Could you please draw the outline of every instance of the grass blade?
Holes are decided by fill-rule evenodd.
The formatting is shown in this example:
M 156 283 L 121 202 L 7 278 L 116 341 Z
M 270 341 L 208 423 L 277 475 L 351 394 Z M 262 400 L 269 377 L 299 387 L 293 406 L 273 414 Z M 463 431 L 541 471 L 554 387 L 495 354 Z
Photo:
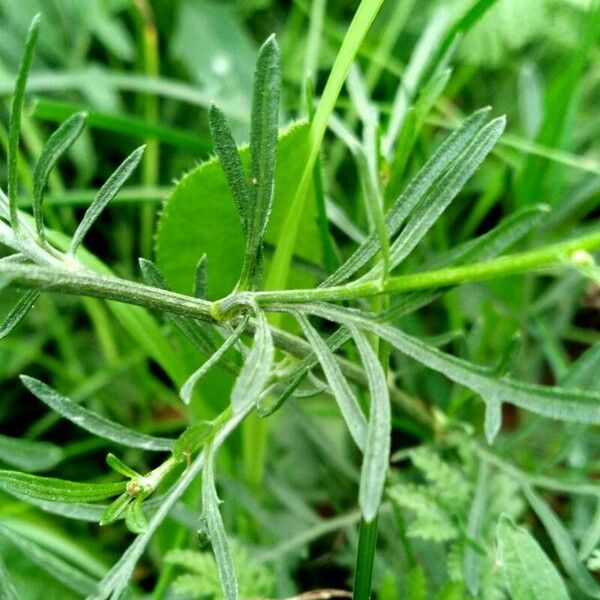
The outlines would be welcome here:
M 236 204 L 244 232 L 248 235 L 248 211 L 250 207 L 250 190 L 240 158 L 236 144 L 223 112 L 216 105 L 211 105 L 209 112 L 209 122 L 213 146 L 224 172 Z
M 270 326 L 263 311 L 256 307 L 256 329 L 252 348 L 244 363 L 239 375 L 236 380 L 231 395 L 231 401 L 234 414 L 238 414 L 245 410 L 248 404 L 257 401 L 269 378 L 273 361 L 274 349 Z
M 587 570 L 580 560 L 569 533 L 545 501 L 529 487 L 524 487 L 523 491 L 529 503 L 544 526 L 553 544 L 555 550 L 565 571 L 578 589 L 586 596 L 592 598 L 600 598 L 600 587 Z
M 376 354 L 363 333 L 355 327 L 351 327 L 352 335 L 368 378 L 370 399 L 370 413 L 359 490 L 359 502 L 364 520 L 369 524 L 377 516 L 383 492 L 388 466 L 391 441 L 391 413 L 389 395 L 385 374 Z
M 14 307 L 0 324 L 0 339 L 2 339 L 11 333 L 11 332 L 26 315 L 40 296 L 40 292 L 36 291 L 29 291 L 23 295 Z
M 87 409 L 80 406 L 69 399 L 59 394 L 54 390 L 39 380 L 22 375 L 21 380 L 30 392 L 53 410 L 83 429 L 97 436 L 124 446 L 152 451 L 170 451 L 174 444 L 175 440 L 156 437 L 136 432 L 121 425 L 113 422 Z
M 212 443 L 207 446 L 205 462 L 202 474 L 202 519 L 206 524 L 216 562 L 223 593 L 226 600 L 236 600 L 238 596 L 238 588 L 236 575 L 231 552 L 219 508 L 220 501 L 215 488 L 214 467 L 214 456 Z
M 500 519 L 497 530 L 497 536 L 504 575 L 511 593 L 511 597 L 517 600 L 568 600 L 569 596 L 564 583 L 555 567 L 534 538 L 522 527 L 517 526 L 510 518 L 504 515 Z
M 366 419 L 351 388 L 343 375 L 334 355 L 327 344 L 304 316 L 296 313 L 296 318 L 320 363 L 328 383 L 352 437 L 359 448 L 363 451 L 366 447 L 368 427 Z
M 76 503 L 97 501 L 112 497 L 125 491 L 125 482 L 109 483 L 82 483 L 53 478 L 31 475 L 14 471 L 0 470 L 0 489 L 10 494 L 14 494 L 25 499 L 42 500 L 52 502 Z
M 385 218 L 387 233 L 390 238 L 396 234 L 407 217 L 439 177 L 457 163 L 457 158 L 471 142 L 474 136 L 483 124 L 489 112 L 487 107 L 474 113 L 456 130 L 446 138 L 422 168 L 411 181 L 404 192 L 399 196 L 387 213 Z M 326 287 L 343 283 L 374 257 L 379 250 L 379 235 L 374 231 L 367 239 L 337 271 L 322 283 L 320 287 Z
M 8 193 L 10 212 L 10 223 L 13 230 L 18 231 L 19 227 L 17 212 L 17 163 L 22 111 L 23 109 L 25 89 L 37 41 L 41 16 L 39 12 L 33 19 L 29 29 L 24 51 L 19 68 L 12 101 L 9 128 L 7 160 L 8 180 Z
M 195 387 L 199 380 L 215 365 L 219 362 L 227 351 L 238 341 L 245 329 L 247 324 L 247 318 L 244 318 L 236 328 L 226 339 L 219 349 L 192 374 L 185 382 L 180 391 L 180 396 L 185 404 L 189 404 Z
M 250 201 L 246 215 L 247 225 L 247 242 L 241 281 L 242 286 L 250 286 L 255 275 L 256 264 L 260 259 L 262 244 L 273 202 L 280 90 L 281 86 L 280 61 L 280 52 L 275 37 L 271 36 L 261 47 L 256 67 L 252 108 L 250 138 L 250 172 L 251 184 L 249 192 Z
M 14 438 L 0 435 L 0 460 L 5 463 L 11 466 L 24 471 L 31 472 L 49 470 L 56 466 L 63 460 L 64 456 L 63 450 L 58 446 L 51 443 L 26 439 Z
M 0 524 L 0 536 L 9 541 L 21 551 L 26 557 L 70 589 L 85 595 L 93 593 L 98 582 L 90 576 L 65 561 L 41 546 L 31 541 L 6 525 Z
M 79 112 L 68 118 L 49 138 L 36 164 L 33 175 L 33 211 L 38 235 L 41 240 L 45 239 L 43 220 L 43 199 L 49 175 L 62 155 L 68 150 L 77 139 L 83 130 L 87 117 L 87 113 Z
M 109 178 L 101 188 L 79 224 L 73 236 L 69 250 L 70 254 L 75 254 L 89 230 L 108 204 L 115 196 L 130 176 L 139 163 L 144 152 L 145 146 L 141 146 L 128 156 Z

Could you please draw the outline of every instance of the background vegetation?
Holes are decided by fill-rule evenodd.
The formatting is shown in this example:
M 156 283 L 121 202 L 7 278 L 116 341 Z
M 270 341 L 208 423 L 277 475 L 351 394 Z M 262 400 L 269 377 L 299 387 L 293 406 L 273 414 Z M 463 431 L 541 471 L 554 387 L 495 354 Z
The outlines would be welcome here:
M 550 246 L 571 238 L 588 240 L 590 252 L 598 246 L 598 201 L 600 197 L 600 7 L 589 0 L 386 1 L 369 28 L 368 4 L 351 1 L 189 0 L 0 0 L 0 149 L 9 157 L 11 100 L 30 22 L 41 11 L 39 37 L 27 85 L 17 165 L 19 208 L 29 214 L 40 189 L 36 161 L 57 125 L 81 110 L 88 114 L 69 123 L 80 135 L 48 177 L 43 211 L 51 246 L 64 250 L 99 188 L 139 145 L 147 148 L 124 166 L 131 176 L 90 230 L 79 258 L 92 270 L 161 287 L 160 275 L 139 257 L 156 262 L 173 290 L 192 295 L 198 259 L 207 254 L 196 285 L 210 301 L 225 297 L 237 283 L 244 260 L 244 232 L 219 162 L 207 162 L 223 115 L 239 145 L 249 141 L 255 65 L 261 44 L 275 32 L 281 55 L 280 127 L 274 207 L 264 239 L 246 276 L 254 287 L 263 261 L 267 289 L 312 288 L 332 274 L 370 234 L 378 245 L 367 263 L 381 276 L 387 245 L 382 215 L 453 130 L 480 107 L 491 106 L 470 136 L 495 149 L 456 157 L 438 177 L 456 172 L 468 158 L 478 168 L 451 204 L 412 222 L 416 244 L 393 273 L 400 276 Z M 576 244 L 543 253 L 542 260 L 423 283 L 429 291 L 355 300 L 341 296 L 339 305 L 376 313 L 393 308 L 384 321 L 412 337 L 477 366 L 467 373 L 456 363 L 435 363 L 432 353 L 404 352 L 373 325 L 371 339 L 386 370 L 391 406 L 391 456 L 382 503 L 359 487 L 362 457 L 332 397 L 336 379 L 327 369 L 328 351 L 298 392 L 268 419 L 250 415 L 219 450 L 215 468 L 220 507 L 242 598 L 285 598 L 313 590 L 355 590 L 355 597 L 400 598 L 600 598 L 599 396 L 600 392 L 600 277 L 591 257 Z M 213 507 L 218 506 L 209 468 L 197 476 L 145 546 L 132 574 L 119 581 L 114 570 L 180 477 L 186 462 L 210 438 L 205 429 L 227 411 L 243 357 L 257 361 L 250 335 L 184 394 L 180 388 L 211 352 L 180 333 L 186 326 L 148 302 L 149 310 L 72 294 L 41 294 L 10 286 L 0 270 L 0 318 L 5 316 L 0 343 L 0 596 L 33 599 L 93 597 L 99 580 L 105 597 L 127 585 L 133 597 L 171 598 L 230 597 Z M 337 355 L 366 415 L 377 385 L 364 375 L 379 374 L 355 331 L 356 345 L 345 344 Z M 311 309 L 312 322 L 273 312 L 269 324 L 309 340 L 313 349 L 345 319 L 328 306 Z M 166 439 L 178 438 L 181 464 L 159 477 L 155 495 L 135 503 L 120 482 L 163 467 L 155 452 Z M 144 436 L 133 439 L 127 431 L 96 436 L 103 423 L 80 428 L 69 408 L 34 380 L 42 381 L 81 407 Z M 299 232 L 295 241 L 288 213 L 311 158 L 317 158 L 318 181 L 309 172 L 307 206 L 297 213 Z M 284 381 L 297 363 L 298 338 L 276 353 L 275 375 Z M 371 584 L 367 518 L 369 502 L 380 513 Z M 351 72 L 339 96 L 324 84 L 344 82 L 345 73 L 332 69 L 344 40 Z M 15 471 L 89 484 L 75 492 L 35 479 L 15 479 Z M 0 163 L 0 186 L 10 197 L 10 160 Z M 7 336 L 18 301 L 30 311 Z M 102 502 L 123 492 L 124 500 L 108 515 Z M 294 253 L 289 274 L 283 257 L 288 239 Z M 561 387 L 544 397 L 539 385 Z M 322 120 L 324 143 L 313 141 Z M 274 396 L 265 396 L 263 410 L 273 407 Z M 261 56 L 274 61 L 267 43 Z M 333 117 L 321 107 L 332 101 Z M 12 252 L 0 244 L 0 258 Z

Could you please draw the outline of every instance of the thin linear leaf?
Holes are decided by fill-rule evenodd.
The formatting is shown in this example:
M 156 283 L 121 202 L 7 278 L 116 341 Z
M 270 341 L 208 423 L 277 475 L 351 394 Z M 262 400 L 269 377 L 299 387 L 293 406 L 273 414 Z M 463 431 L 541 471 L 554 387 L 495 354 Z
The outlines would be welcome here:
M 234 414 L 238 414 L 244 410 L 249 403 L 257 402 L 270 376 L 274 353 L 274 347 L 270 328 L 265 313 L 260 308 L 255 308 L 256 328 L 252 347 L 234 384 L 231 396 L 231 401 Z
M 279 106 L 279 99 L 281 83 L 279 47 L 274 36 L 271 36 L 260 49 L 256 67 L 251 119 L 250 142 L 250 202 L 247 214 L 247 241 L 241 280 L 242 285 L 248 285 L 253 277 L 257 261 L 260 261 L 260 253 L 273 202 Z
M 166 318 L 177 327 L 190 342 L 201 352 L 206 355 L 210 356 L 217 348 L 214 341 L 211 336 L 209 326 L 196 320 L 171 313 L 166 313 Z M 148 285 L 171 291 L 165 278 L 157 266 L 153 262 L 140 257 L 139 262 L 140 268 L 144 282 Z
M 19 600 L 18 594 L 10 578 L 10 575 L 1 557 L 0 559 L 0 596 L 5 600 Z
M 196 268 L 194 282 L 194 296 L 197 298 L 206 299 L 208 295 L 208 285 L 207 272 L 208 262 L 207 255 L 203 253 L 198 262 Z
M 69 250 L 69 254 L 75 254 L 83 239 L 107 205 L 113 199 L 130 176 L 139 163 L 145 150 L 145 146 L 141 146 L 128 156 L 118 168 L 114 172 L 100 189 L 84 215 L 75 232 L 72 239 Z
M 546 502 L 529 487 L 524 485 L 523 491 L 529 503 L 545 528 L 563 567 L 565 571 L 574 584 L 582 593 L 591 598 L 600 598 L 600 587 L 587 570 L 580 560 L 568 532 Z
M 555 567 L 534 538 L 522 527 L 517 526 L 508 516 L 504 515 L 500 518 L 497 530 L 497 536 L 502 564 L 502 569 L 513 600 L 568 600 L 569 596 L 564 583 Z
M 224 355 L 239 339 L 246 328 L 248 318 L 243 318 L 234 331 L 226 338 L 224 342 L 215 353 L 198 368 L 184 383 L 180 391 L 180 396 L 184 403 L 189 404 L 195 387 L 200 379 L 215 365 L 221 360 Z
M 366 419 L 358 403 L 357 399 L 343 375 L 334 355 L 327 344 L 304 316 L 298 312 L 295 316 L 320 363 L 328 383 L 352 437 L 359 448 L 363 451 L 366 447 L 368 427 Z
M 40 296 L 40 292 L 36 291 L 28 291 L 22 296 L 0 325 L 0 339 L 6 337 L 20 322 L 26 315 L 33 306 Z
M 370 400 L 370 412 L 359 490 L 359 503 L 365 522 L 371 522 L 377 515 L 381 501 L 388 467 L 391 441 L 391 412 L 388 388 L 385 374 L 376 354 L 363 333 L 355 327 L 351 327 L 351 331 L 368 379 Z
M 250 207 L 250 188 L 240 158 L 236 143 L 227 122 L 225 115 L 214 103 L 209 110 L 209 124 L 214 148 L 224 172 L 238 210 L 244 232 L 248 235 L 248 211 Z
M 145 532 L 148 526 L 148 522 L 143 510 L 142 503 L 143 499 L 142 496 L 138 496 L 128 507 L 126 512 L 125 519 L 126 525 L 129 530 L 130 531 L 135 534 L 139 534 Z
M 99 522 L 99 526 L 105 526 L 111 524 L 124 516 L 126 510 L 133 499 L 131 495 L 126 491 L 105 508 L 100 517 Z
M 108 498 L 121 493 L 125 490 L 125 482 L 109 483 L 82 483 L 47 477 L 26 474 L 14 471 L 0 470 L 0 489 L 10 494 L 14 494 L 24 498 L 54 502 L 91 502 Z
M 43 471 L 51 469 L 61 462 L 64 457 L 63 449 L 54 444 L 35 440 L 14 438 L 0 435 L 0 460 L 9 465 L 18 469 L 29 472 Z
M 170 451 L 176 440 L 151 436 L 137 432 L 107 419 L 75 403 L 68 398 L 63 396 L 39 380 L 23 375 L 19 378 L 30 392 L 53 410 L 83 429 L 99 437 L 110 440 L 124 446 L 152 451 Z
M 37 231 L 40 239 L 45 240 L 43 218 L 43 199 L 49 175 L 62 155 L 72 146 L 82 132 L 87 119 L 87 112 L 79 112 L 68 118 L 49 138 L 36 164 L 33 175 L 33 210 Z
M 487 369 L 451 355 L 429 345 L 419 339 L 388 325 L 384 325 L 342 308 L 329 305 L 310 304 L 304 307 L 307 312 L 323 318 L 347 324 L 353 323 L 359 327 L 364 328 L 388 342 L 402 353 L 440 373 L 449 379 L 474 391 L 486 401 L 506 402 L 546 417 L 559 420 L 592 424 L 600 424 L 600 394 L 574 391 L 558 387 L 551 387 L 520 382 L 508 378 L 496 379 L 489 376 Z M 291 305 L 290 312 L 294 313 L 299 307 Z
M 477 111 L 465 120 L 463 124 L 444 140 L 422 168 L 411 181 L 405 190 L 395 201 L 385 217 L 387 232 L 390 238 L 394 236 L 410 213 L 423 197 L 440 175 L 451 169 L 453 165 L 457 164 L 459 157 L 472 140 L 474 136 L 484 123 L 490 109 L 485 108 Z M 375 256 L 379 250 L 379 238 L 377 232 L 372 232 L 367 239 L 335 273 L 322 282 L 320 287 L 327 287 L 340 284 L 348 279 Z
M 135 471 L 118 458 L 118 457 L 111 453 L 106 456 L 106 461 L 107 465 L 111 467 L 111 469 L 125 477 L 132 478 L 136 478 L 142 476 Z
M 17 206 L 17 164 L 21 122 L 21 118 L 24 102 L 25 90 L 38 36 L 41 13 L 37 13 L 33 19 L 30 26 L 21 62 L 19 66 L 15 88 L 12 99 L 8 138 L 7 164 L 8 178 L 7 192 L 9 201 L 10 223 L 13 230 L 18 231 L 19 225 Z
M 493 120 L 480 130 L 460 157 L 458 163 L 436 182 L 417 207 L 409 220 L 391 247 L 391 267 L 395 268 L 408 256 L 462 189 L 468 180 L 491 151 L 505 129 L 506 117 L 500 117 Z M 374 277 L 382 268 L 378 266 L 370 271 L 364 278 Z
M 31 561 L 37 565 L 63 584 L 70 589 L 82 594 L 90 594 L 94 592 L 98 581 L 37 544 L 18 533 L 13 529 L 0 523 L 0 536 L 11 542 L 15 546 Z
M 214 474 L 214 456 L 212 444 L 207 445 L 205 462 L 202 474 L 202 519 L 206 524 L 216 562 L 223 593 L 226 600 L 236 600 L 238 596 L 238 587 L 234 564 L 219 508 L 220 501 L 216 493 Z

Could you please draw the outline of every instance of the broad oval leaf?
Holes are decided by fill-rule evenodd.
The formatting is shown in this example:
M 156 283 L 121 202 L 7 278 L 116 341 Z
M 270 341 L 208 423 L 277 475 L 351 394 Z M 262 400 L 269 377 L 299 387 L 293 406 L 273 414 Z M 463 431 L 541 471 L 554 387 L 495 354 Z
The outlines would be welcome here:
M 524 528 L 517 526 L 508 516 L 502 516 L 497 529 L 497 536 L 502 564 L 502 569 L 513 600 L 568 600 L 569 596 L 564 583 L 555 567 L 536 541 Z

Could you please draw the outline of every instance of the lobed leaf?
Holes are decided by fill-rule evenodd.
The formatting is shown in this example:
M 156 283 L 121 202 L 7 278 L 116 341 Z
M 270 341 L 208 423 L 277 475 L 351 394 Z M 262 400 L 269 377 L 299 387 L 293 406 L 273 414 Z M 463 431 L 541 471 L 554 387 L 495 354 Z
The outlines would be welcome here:
M 97 501 L 117 495 L 125 490 L 125 482 L 109 483 L 82 483 L 47 477 L 26 474 L 14 471 L 0 470 L 0 489 L 10 494 L 14 494 L 21 498 L 54 502 L 72 502 L 76 503 Z
M 240 414 L 249 404 L 257 401 L 269 378 L 273 361 L 274 349 L 270 327 L 264 312 L 256 307 L 255 311 L 256 319 L 256 328 L 252 347 L 236 380 L 231 395 L 231 401 L 234 414 Z
M 359 490 L 359 502 L 364 520 L 370 523 L 377 515 L 383 493 L 388 466 L 391 442 L 391 412 L 389 395 L 386 377 L 378 357 L 362 332 L 355 327 L 351 327 L 351 332 L 362 361 L 368 379 L 370 400 L 370 411 Z
M 7 337 L 26 315 L 33 306 L 40 296 L 40 292 L 33 290 L 25 293 L 19 300 L 0 325 L 0 339 Z
M 172 449 L 175 440 L 151 436 L 137 432 L 107 419 L 75 403 L 71 400 L 59 394 L 54 390 L 39 380 L 23 375 L 20 379 L 30 392 L 53 410 L 83 429 L 97 436 L 124 446 L 152 451 L 168 451 Z
M 74 255 L 81 244 L 85 236 L 103 211 L 109 203 L 116 195 L 138 165 L 144 153 L 145 146 L 141 146 L 128 156 L 118 168 L 114 172 L 100 189 L 84 215 L 75 232 L 71 241 L 69 252 Z
M 238 600 L 238 587 L 235 569 L 223 522 L 219 509 L 219 499 L 216 492 L 214 474 L 214 456 L 212 443 L 207 446 L 205 462 L 202 474 L 202 518 L 206 523 L 221 583 L 223 594 L 226 600 Z
M 9 124 L 7 159 L 8 183 L 7 190 L 9 202 L 10 223 L 13 230 L 17 231 L 19 227 L 17 208 L 17 164 L 22 112 L 26 85 L 33 58 L 38 36 L 41 13 L 37 13 L 32 21 L 28 33 L 22 58 L 19 67 L 12 100 Z
M 33 211 L 37 230 L 40 240 L 45 239 L 43 220 L 43 199 L 49 175 L 62 155 L 68 150 L 80 135 L 87 119 L 87 113 L 80 112 L 73 115 L 63 122 L 60 126 L 49 138 L 36 164 L 33 175 Z
M 358 403 L 357 399 L 343 375 L 333 353 L 327 344 L 304 316 L 298 312 L 295 316 L 307 340 L 310 344 L 322 368 L 332 393 L 337 403 L 351 435 L 358 447 L 362 450 L 366 448 L 368 426 L 364 415 Z
M 513 600 L 568 600 L 569 596 L 564 583 L 556 569 L 534 538 L 522 527 L 517 526 L 510 518 L 504 515 L 500 519 L 497 530 L 497 536 L 503 572 Z
M 43 471 L 51 469 L 61 462 L 64 458 L 64 453 L 60 447 L 51 443 L 27 439 L 14 438 L 2 435 L 0 435 L 0 460 L 9 465 L 18 469 L 29 472 Z

